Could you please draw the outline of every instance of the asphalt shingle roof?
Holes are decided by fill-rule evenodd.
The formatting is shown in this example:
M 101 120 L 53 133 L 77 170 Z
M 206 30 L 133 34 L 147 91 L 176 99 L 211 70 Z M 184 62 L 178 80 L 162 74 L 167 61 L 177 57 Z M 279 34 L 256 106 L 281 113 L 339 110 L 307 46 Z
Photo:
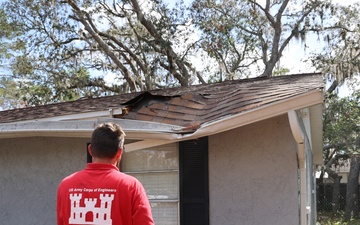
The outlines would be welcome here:
M 157 122 L 182 126 L 198 126 L 203 123 L 240 113 L 305 93 L 309 91 L 323 88 L 324 81 L 322 75 L 318 73 L 304 74 L 290 75 L 268 78 L 257 78 L 237 80 L 211 84 L 165 89 L 103 97 L 77 100 L 75 101 L 52 104 L 41 106 L 17 109 L 4 111 L 0 111 L 0 123 L 5 123 L 29 120 L 41 119 L 80 113 L 100 111 L 112 108 L 125 108 L 128 113 L 124 115 L 116 116 L 119 118 L 136 120 Z

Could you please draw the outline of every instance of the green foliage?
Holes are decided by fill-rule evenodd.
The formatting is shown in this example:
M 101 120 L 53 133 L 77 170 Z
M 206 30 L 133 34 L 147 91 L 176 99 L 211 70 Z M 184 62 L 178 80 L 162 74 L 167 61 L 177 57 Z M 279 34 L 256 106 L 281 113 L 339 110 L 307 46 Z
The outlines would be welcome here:
M 250 0 L 246 1 L 233 1 L 200 0 L 193 2 L 191 6 L 192 18 L 195 24 L 201 31 L 201 41 L 202 49 L 208 53 L 210 57 L 216 59 L 224 74 L 236 74 L 237 77 L 242 76 L 253 75 L 255 66 L 262 68 L 262 76 L 272 76 L 274 69 L 282 54 L 284 49 L 289 43 L 290 40 L 296 38 L 305 40 L 306 33 L 320 29 L 320 25 L 323 19 L 324 12 L 329 5 L 328 1 L 270 1 L 262 2 Z
M 360 27 L 358 26 L 360 19 L 359 11 L 360 9 L 360 3 L 358 2 L 348 6 L 332 5 L 330 12 L 328 15 L 331 19 L 326 23 L 322 24 L 322 29 L 318 31 L 319 37 L 323 39 L 326 44 L 320 53 L 313 53 L 309 60 L 317 70 L 321 71 L 325 74 L 331 75 L 337 83 L 337 85 L 341 85 L 347 79 L 359 74 L 360 70 L 359 64 L 360 64 L 359 58 L 360 50 Z M 332 91 L 337 87 L 335 86 L 329 91 Z M 329 23 L 330 20 L 333 23 Z
M 12 48 L 12 44 L 10 40 L 14 38 L 18 35 L 20 34 L 20 32 L 16 23 L 9 22 L 7 18 L 7 14 L 5 12 L 3 8 L 1 8 L 0 11 L 0 60 L 0 64 L 5 64 L 8 59 L 12 57 L 12 52 L 8 50 Z
M 6 72 L 6 76 L 16 82 L 16 88 L 28 92 L 19 95 L 26 105 L 35 105 L 68 100 L 89 96 L 96 96 L 178 86 L 243 78 L 257 74 L 264 76 L 283 75 L 289 71 L 283 67 L 275 68 L 284 50 L 293 38 L 304 40 L 308 32 L 316 32 L 325 38 L 330 34 L 331 46 L 351 45 L 356 47 L 358 36 L 349 34 L 357 31 L 352 24 L 357 24 L 358 19 L 353 7 L 339 9 L 326 0 L 314 1 L 269 1 L 268 5 L 253 0 L 237 1 L 195 0 L 189 3 L 182 1 L 170 2 L 168 6 L 161 0 L 98 1 L 94 0 L 75 1 L 8 0 L 2 3 L 0 13 L 0 65 Z M 314 59 L 320 69 L 332 63 L 322 54 Z M 104 82 L 104 76 L 110 73 L 116 77 L 116 81 L 108 83 Z M 338 24 L 347 18 L 353 18 L 350 22 Z M 354 28 L 343 36 L 343 30 Z M 340 60 L 348 59 L 345 52 Z M 326 33 L 326 27 L 334 33 Z
M 323 124 L 324 126 L 324 158 L 326 162 L 332 158 L 335 153 L 345 154 L 349 155 L 353 153 L 359 153 L 360 145 L 360 92 L 354 92 L 352 95 L 344 98 L 340 98 L 335 94 L 329 94 L 326 96 L 324 120 Z
M 21 102 L 19 100 L 18 102 L 18 97 L 17 93 L 18 91 L 16 82 L 4 76 L 0 77 L 0 109 L 6 109 L 15 108 L 21 106 Z
M 291 71 L 287 68 L 280 67 L 282 68 L 276 68 L 273 73 L 273 76 L 281 76 L 289 73 Z
M 23 32 L 17 34 L 14 38 L 6 40 L 11 43 L 6 51 L 13 54 L 9 61 L 11 70 L 15 79 L 45 82 L 57 81 L 52 77 L 59 77 L 63 79 L 70 75 L 69 71 L 87 70 L 93 74 L 104 74 L 111 73 L 116 75 L 120 83 L 106 84 L 101 77 L 89 77 L 87 85 L 79 84 L 74 86 L 88 88 L 90 84 L 94 86 L 93 90 L 101 89 L 105 92 L 110 90 L 114 93 L 154 89 L 158 87 L 169 86 L 190 85 L 195 79 L 194 74 L 201 78 L 200 74 L 196 72 L 188 57 L 192 52 L 193 46 L 182 39 L 188 37 L 192 31 L 188 29 L 186 16 L 183 12 L 183 3 L 173 9 L 169 9 L 160 1 L 149 1 L 139 4 L 137 0 L 125 1 L 120 1 L 114 4 L 110 1 L 52 1 L 32 0 L 8 0 L 3 5 L 7 20 L 5 25 L 14 24 Z M 54 84 L 49 86 L 53 93 L 55 87 L 63 89 L 59 84 Z
M 343 216 L 342 214 L 338 214 L 337 216 L 332 215 L 332 213 L 324 212 L 319 212 L 317 216 L 317 221 L 316 225 L 360 225 L 360 220 L 358 219 L 352 219 L 351 221 L 347 222 L 343 221 Z
M 261 59 L 261 54 L 259 53 L 260 41 L 255 35 L 244 31 L 253 28 L 258 21 L 256 19 L 249 21 L 246 17 L 246 13 L 250 4 L 248 1 L 227 1 L 223 2 L 209 1 L 203 1 L 194 1 L 191 6 L 192 17 L 195 24 L 202 32 L 201 35 L 201 48 L 207 53 L 209 57 L 213 58 L 219 63 L 219 71 L 225 75 L 225 80 L 227 75 L 236 73 L 238 78 L 240 76 L 244 77 L 250 73 L 249 66 Z

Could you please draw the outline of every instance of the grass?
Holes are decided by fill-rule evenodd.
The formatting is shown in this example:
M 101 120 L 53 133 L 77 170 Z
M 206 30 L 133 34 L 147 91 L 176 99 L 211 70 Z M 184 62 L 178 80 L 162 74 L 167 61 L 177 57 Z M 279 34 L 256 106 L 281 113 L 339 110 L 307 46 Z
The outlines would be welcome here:
M 340 214 L 333 216 L 332 213 L 328 212 L 318 212 L 317 215 L 317 225 L 360 225 L 360 219 L 353 219 L 349 222 L 344 222 L 343 220 L 343 216 L 344 215 Z

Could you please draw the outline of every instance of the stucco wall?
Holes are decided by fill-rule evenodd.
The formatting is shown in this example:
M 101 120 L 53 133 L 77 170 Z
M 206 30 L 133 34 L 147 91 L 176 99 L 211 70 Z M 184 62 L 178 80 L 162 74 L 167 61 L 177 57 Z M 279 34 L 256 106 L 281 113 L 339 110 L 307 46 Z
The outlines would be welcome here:
M 292 225 L 298 224 L 298 199 L 296 149 L 286 116 L 282 116 L 209 137 L 210 213 L 210 225 L 217 225 L 276 225 Z M 38 225 L 56 224 L 56 194 L 57 186 L 62 178 L 75 171 L 82 169 L 86 164 L 86 144 L 89 139 L 65 138 L 23 138 L 19 139 L 0 139 L 0 225 L 17 225 L 21 224 Z
M 86 165 L 86 147 L 87 139 L 61 138 L 24 138 L 20 139 L 0 139 L 0 225 L 17 225 L 21 224 L 32 225 L 47 225 L 56 224 L 56 196 L 57 186 L 63 177 L 73 172 L 82 168 Z
M 211 225 L 291 225 L 299 224 L 296 147 L 286 116 L 281 116 L 216 135 L 210 137 L 209 144 L 210 222 Z

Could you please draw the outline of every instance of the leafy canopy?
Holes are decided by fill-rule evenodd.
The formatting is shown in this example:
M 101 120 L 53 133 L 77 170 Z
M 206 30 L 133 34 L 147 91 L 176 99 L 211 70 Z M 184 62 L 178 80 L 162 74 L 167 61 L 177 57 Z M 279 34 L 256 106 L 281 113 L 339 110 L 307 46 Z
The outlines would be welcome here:
M 100 0 L 60 0 L 8 0 L 3 3 L 0 13 L 0 56 L 3 74 L 7 78 L 0 80 L 2 86 L 12 89 L 13 95 L 5 95 L 15 103 L 4 107 L 29 106 L 76 99 L 82 97 L 88 97 L 147 90 L 243 78 L 256 75 L 265 76 L 282 75 L 288 73 L 288 69 L 279 64 L 284 51 L 293 39 L 305 40 L 308 33 L 313 32 L 324 38 L 329 36 L 329 49 L 340 49 L 358 41 L 358 30 L 353 25 L 357 21 L 356 6 L 352 6 L 347 9 L 332 5 L 329 0 L 305 1 L 276 0 L 254 1 L 255 0 L 239 1 L 194 0 L 186 4 L 182 1 L 169 4 L 160 0 L 124 0 L 120 1 Z M 341 82 L 346 76 L 337 76 L 344 66 L 336 70 L 328 70 L 328 65 L 345 65 L 349 54 L 357 60 L 356 53 L 345 50 L 343 56 L 331 61 L 325 53 L 315 56 L 312 61 L 317 68 L 334 76 Z M 105 77 L 109 74 L 116 79 L 106 81 Z M 16 98 L 24 103 L 15 104 Z M 350 75 L 357 70 L 348 70 Z M 15 87 L 7 81 L 14 81 Z M 341 56 L 340 52 L 332 57 Z M 352 22 L 344 23 L 347 19 Z

